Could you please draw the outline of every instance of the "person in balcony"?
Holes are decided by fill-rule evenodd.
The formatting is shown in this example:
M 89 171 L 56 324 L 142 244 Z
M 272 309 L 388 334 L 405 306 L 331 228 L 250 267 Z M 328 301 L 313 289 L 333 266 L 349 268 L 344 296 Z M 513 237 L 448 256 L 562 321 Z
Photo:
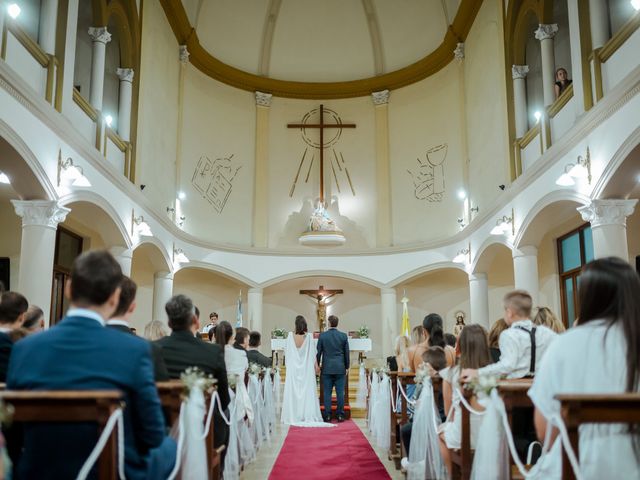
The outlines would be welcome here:
M 561 67 L 556 70 L 555 77 L 555 83 L 554 85 L 555 95 L 556 100 L 572 82 L 572 80 L 568 78 L 568 73 L 566 69 Z

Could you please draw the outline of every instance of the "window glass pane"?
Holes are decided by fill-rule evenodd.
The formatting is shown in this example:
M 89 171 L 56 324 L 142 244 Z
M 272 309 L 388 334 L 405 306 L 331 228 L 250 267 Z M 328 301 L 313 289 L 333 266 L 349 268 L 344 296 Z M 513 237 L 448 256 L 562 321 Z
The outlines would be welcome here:
M 570 328 L 572 326 L 575 320 L 575 316 L 574 299 L 575 294 L 573 286 L 573 277 L 569 277 L 564 280 L 565 286 L 565 294 L 566 316 L 567 323 Z
M 565 272 L 581 266 L 579 233 L 578 232 L 562 240 L 561 244 L 562 252 L 562 272 Z
M 583 230 L 584 236 L 584 245 L 585 259 L 587 263 L 594 260 L 592 231 L 590 226 Z

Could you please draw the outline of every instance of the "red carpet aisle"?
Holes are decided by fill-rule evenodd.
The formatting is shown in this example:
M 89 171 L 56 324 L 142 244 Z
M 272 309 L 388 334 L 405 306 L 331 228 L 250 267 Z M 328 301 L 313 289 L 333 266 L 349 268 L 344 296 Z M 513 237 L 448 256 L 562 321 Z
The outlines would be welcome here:
M 366 438 L 356 424 L 349 420 L 333 428 L 312 428 L 290 427 L 283 446 L 269 477 L 270 480 L 318 480 L 322 479 L 341 480 L 388 480 L 390 477 Z

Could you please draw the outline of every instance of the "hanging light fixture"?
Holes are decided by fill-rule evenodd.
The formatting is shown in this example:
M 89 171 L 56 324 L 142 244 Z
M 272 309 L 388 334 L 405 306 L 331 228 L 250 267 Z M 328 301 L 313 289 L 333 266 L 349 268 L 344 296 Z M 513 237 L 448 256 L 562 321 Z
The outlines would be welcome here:
M 153 234 L 149 225 L 144 219 L 143 215 L 136 217 L 133 209 L 132 208 L 131 225 L 131 234 L 132 236 L 136 233 L 141 236 L 147 236 L 151 237 Z
M 591 170 L 590 151 L 588 147 L 587 150 L 586 157 L 578 156 L 576 163 L 570 163 L 566 165 L 563 174 L 557 179 L 555 183 L 560 186 L 571 186 L 575 185 L 575 179 L 582 179 L 586 178 L 589 184 L 591 184 L 592 178 Z
M 84 174 L 82 167 L 75 165 L 73 159 L 70 157 L 63 161 L 62 159 L 61 150 L 59 150 L 57 170 L 57 186 L 61 185 L 80 187 L 90 187 L 92 186 L 90 182 Z
M 512 233 L 510 234 L 515 235 L 514 210 L 512 209 L 510 217 L 505 215 L 497 220 L 496 225 L 491 231 L 491 235 L 502 235 Z
M 173 247 L 173 262 L 174 264 L 179 263 L 187 263 L 190 261 L 189 259 L 181 248 L 176 248 L 174 242 Z
M 465 264 L 466 263 L 470 264 L 471 262 L 471 252 L 470 243 L 467 248 L 459 250 L 456 256 L 451 260 L 455 263 Z

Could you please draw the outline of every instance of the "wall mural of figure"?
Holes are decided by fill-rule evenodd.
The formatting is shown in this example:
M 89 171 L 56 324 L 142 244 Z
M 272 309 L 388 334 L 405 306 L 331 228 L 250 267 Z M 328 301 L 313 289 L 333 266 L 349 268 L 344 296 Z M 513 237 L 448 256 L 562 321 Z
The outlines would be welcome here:
M 445 192 L 445 173 L 444 164 L 447 154 L 448 144 L 443 144 L 427 149 L 426 160 L 417 159 L 418 167 L 415 171 L 407 170 L 413 181 L 414 185 L 414 194 L 417 200 L 425 200 L 429 202 L 441 202 Z

